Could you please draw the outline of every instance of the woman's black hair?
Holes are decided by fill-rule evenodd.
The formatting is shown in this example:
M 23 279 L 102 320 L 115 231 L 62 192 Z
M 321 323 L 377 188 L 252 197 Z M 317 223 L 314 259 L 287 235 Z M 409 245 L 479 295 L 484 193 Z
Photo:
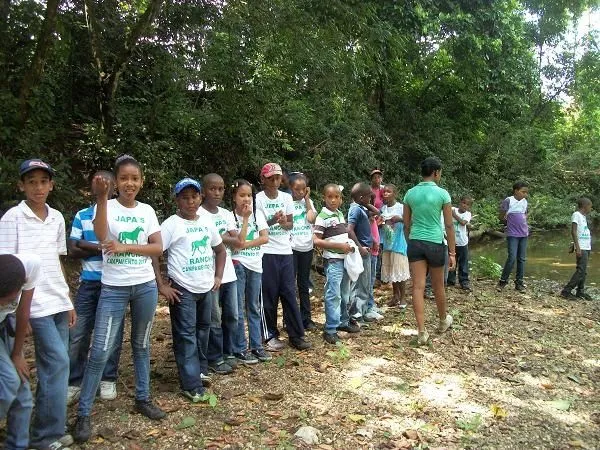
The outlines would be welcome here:
M 138 168 L 143 176 L 143 170 L 141 165 L 135 158 L 130 155 L 126 154 L 121 154 L 116 158 L 115 163 L 114 170 L 115 176 L 117 176 L 121 167 L 125 165 L 132 165 Z
M 308 186 L 308 179 L 306 175 L 304 173 L 300 172 L 290 172 L 289 174 L 289 178 L 288 185 L 290 186 L 298 180 L 303 180 Z
M 0 272 L 1 276 L 0 283 L 0 297 L 3 297 L 19 291 L 25 283 L 26 279 L 26 274 L 24 265 L 16 256 L 8 254 L 2 254 L 0 257 Z
M 429 157 L 422 161 L 421 166 L 421 176 L 426 177 L 433 175 L 434 172 L 442 169 L 442 164 L 440 160 L 436 157 Z
M 253 214 L 253 218 L 256 225 L 256 190 L 254 185 L 248 181 L 240 178 L 235 180 L 231 186 L 232 188 L 232 201 L 234 217 L 236 221 L 236 226 L 237 224 L 239 228 L 239 224 L 236 211 L 235 196 L 238 190 L 242 186 L 249 186 L 251 190 L 252 198 Z
M 528 183 L 524 181 L 518 181 L 513 184 L 513 192 L 520 189 L 528 187 Z

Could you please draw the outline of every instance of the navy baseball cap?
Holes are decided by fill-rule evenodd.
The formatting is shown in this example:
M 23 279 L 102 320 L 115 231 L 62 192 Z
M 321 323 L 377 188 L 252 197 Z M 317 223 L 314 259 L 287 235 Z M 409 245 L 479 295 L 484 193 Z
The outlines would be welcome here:
M 30 172 L 34 170 L 44 170 L 49 174 L 51 178 L 55 175 L 55 172 L 49 164 L 45 162 L 40 159 L 30 159 L 23 162 L 20 166 L 19 173 L 21 177 Z
M 201 184 L 197 181 L 191 178 L 184 178 L 181 180 L 175 185 L 174 190 L 175 195 L 177 195 L 183 190 L 188 187 L 192 187 L 194 188 L 199 192 L 201 192 Z

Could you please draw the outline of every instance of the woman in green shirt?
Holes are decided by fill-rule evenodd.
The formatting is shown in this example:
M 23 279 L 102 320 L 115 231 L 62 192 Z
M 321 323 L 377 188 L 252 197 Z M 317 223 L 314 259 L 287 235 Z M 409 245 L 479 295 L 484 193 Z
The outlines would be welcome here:
M 451 327 L 453 319 L 447 312 L 444 284 L 444 268 L 445 262 L 444 229 L 448 240 L 449 269 L 454 271 L 455 263 L 455 237 L 451 207 L 451 199 L 449 193 L 437 185 L 441 178 L 442 166 L 439 159 L 431 157 L 424 160 L 421 164 L 421 173 L 423 181 L 408 190 L 404 198 L 404 230 L 408 245 L 407 255 L 409 260 L 411 275 L 413 282 L 413 308 L 415 313 L 418 329 L 418 345 L 426 345 L 430 337 L 425 328 L 424 305 L 424 293 L 426 276 L 429 269 L 440 321 L 437 332 L 443 333 Z M 444 227 L 441 223 L 441 211 L 443 215 Z

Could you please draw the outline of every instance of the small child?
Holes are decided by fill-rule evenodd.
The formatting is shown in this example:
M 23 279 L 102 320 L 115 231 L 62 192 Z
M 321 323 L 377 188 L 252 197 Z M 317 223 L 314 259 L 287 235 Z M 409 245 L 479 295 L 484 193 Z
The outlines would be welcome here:
M 507 258 L 503 269 L 502 274 L 497 286 L 497 291 L 502 291 L 506 286 L 516 260 L 517 265 L 515 283 L 515 289 L 518 291 L 525 291 L 524 275 L 529 227 L 527 222 L 528 214 L 528 204 L 527 200 L 528 192 L 528 184 L 523 181 L 518 181 L 513 186 L 513 195 L 505 199 L 501 204 L 499 216 L 501 221 L 505 222 L 507 226 Z
M 69 349 L 70 369 L 67 402 L 70 405 L 78 399 L 81 391 L 80 386 L 87 362 L 91 338 L 94 327 L 97 307 L 101 291 L 102 261 L 102 249 L 94 232 L 92 220 L 94 215 L 95 204 L 77 212 L 73 221 L 70 237 L 67 243 L 69 257 L 82 260 L 82 269 L 80 277 L 80 284 L 75 299 L 75 308 L 78 319 L 74 327 L 70 329 L 70 342 Z M 124 320 L 122 321 L 116 340 L 116 346 L 106 365 L 100 384 L 100 398 L 104 400 L 114 400 L 117 395 L 116 380 L 122 344 Z M 111 184 L 108 198 L 113 198 L 115 180 L 112 172 L 102 170 L 95 173 L 94 176 L 102 176 L 109 180 Z
M 67 414 L 67 396 L 69 373 L 69 328 L 75 324 L 76 315 L 69 296 L 69 290 L 59 256 L 67 254 L 65 222 L 61 213 L 47 205 L 46 201 L 54 186 L 54 171 L 50 165 L 39 159 L 32 159 L 21 163 L 19 187 L 27 199 L 8 211 L 0 220 L 0 253 L 32 253 L 40 256 L 42 261 L 42 273 L 33 295 L 30 322 L 34 341 L 38 382 L 35 397 L 36 408 L 33 415 L 29 448 L 59 448 L 70 445 L 73 441 L 71 436 L 65 434 Z
M 473 201 L 472 197 L 466 195 L 461 197 L 458 207 L 452 207 L 452 214 L 454 221 L 456 244 L 456 270 L 448 273 L 447 283 L 450 287 L 456 285 L 456 273 L 458 272 L 460 287 L 466 291 L 471 291 L 469 279 L 469 252 L 468 247 L 470 222 L 472 218 L 471 209 Z
M 294 259 L 294 267 L 300 303 L 300 309 L 303 325 L 305 330 L 314 330 L 316 326 L 311 317 L 311 309 L 309 289 L 310 276 L 313 254 L 312 223 L 314 224 L 316 217 L 316 212 L 310 198 L 310 189 L 307 185 L 307 177 L 301 173 L 296 173 L 290 177 L 289 184 L 294 202 L 293 227 L 291 233 L 291 241 Z
M 571 231 L 573 242 L 574 251 L 576 254 L 576 270 L 569 281 L 564 287 L 561 292 L 561 296 L 570 300 L 582 299 L 587 300 L 594 300 L 591 296 L 584 292 L 587 272 L 587 267 L 591 250 L 591 236 L 586 217 L 592 210 L 592 201 L 588 198 L 582 197 L 577 200 L 578 210 L 573 213 L 571 220 L 572 224 Z M 576 294 L 572 295 L 573 288 L 576 288 Z
M 211 220 L 206 216 L 197 214 L 201 201 L 201 184 L 190 178 L 183 178 L 174 187 L 175 200 L 177 205 L 177 214 L 166 219 L 161 226 L 163 249 L 168 252 L 168 268 L 169 284 L 165 283 L 162 278 L 157 258 L 153 258 L 153 265 L 158 287 L 169 303 L 173 340 L 173 349 L 178 369 L 182 395 L 193 403 L 201 402 L 204 391 L 201 374 L 207 367 L 202 368 L 202 361 L 206 361 L 213 297 L 221 284 L 226 257 L 226 251 L 219 233 Z
M 387 184 L 384 188 L 383 193 L 384 204 L 381 209 L 382 218 L 385 222 L 383 236 L 382 282 L 387 283 L 391 282 L 393 289 L 393 296 L 389 306 L 398 306 L 403 309 L 408 306 L 405 300 L 406 282 L 410 277 L 409 261 L 407 255 L 407 243 L 404 235 L 403 212 L 404 211 L 403 204 L 396 201 L 397 191 L 395 186 L 391 184 Z
M 262 313 L 263 308 L 261 291 L 262 279 L 262 246 L 268 242 L 268 226 L 264 217 L 261 213 L 257 213 L 253 185 L 246 180 L 238 179 L 233 184 L 233 204 L 237 230 L 240 235 L 245 235 L 244 247 L 232 251 L 232 258 L 237 278 L 238 310 L 237 357 L 242 363 L 251 364 L 259 361 L 266 362 L 272 359 L 271 355 L 264 350 L 261 322 L 263 318 Z M 250 354 L 247 350 L 248 346 L 245 330 L 245 318 L 247 322 Z
M 327 184 L 323 191 L 323 198 L 325 205 L 316 217 L 313 235 L 314 245 L 323 249 L 324 268 L 326 280 L 324 298 L 326 323 L 324 327 L 323 338 L 327 343 L 335 344 L 340 340 L 337 331 L 355 333 L 361 331 L 359 326 L 349 323 L 349 316 L 348 311 L 351 285 L 350 279 L 344 266 L 344 256 L 354 250 L 349 243 L 349 238 L 343 213 L 338 209 L 342 202 L 342 197 L 340 187 L 334 184 Z
M 266 350 L 271 351 L 280 351 L 285 347 L 285 343 L 279 337 L 279 331 L 277 325 L 277 313 L 279 298 L 281 298 L 284 317 L 290 345 L 299 350 L 309 349 L 312 345 L 306 340 L 299 308 L 296 299 L 295 288 L 293 254 L 290 238 L 293 225 L 293 200 L 290 194 L 279 191 L 282 178 L 282 171 L 280 165 L 273 163 L 268 163 L 263 166 L 260 174 L 263 191 L 256 195 L 257 210 L 266 218 L 269 229 L 269 242 L 263 246 L 263 261 L 262 290 L 264 303 Z
M 375 283 L 377 276 L 377 265 L 381 258 L 380 251 L 380 235 L 379 228 L 382 222 L 380 215 L 369 214 L 369 219 L 373 241 L 371 248 L 371 278 L 370 295 L 365 316 L 366 320 L 381 320 L 385 317 L 379 312 L 376 302 L 375 304 L 374 291 Z M 375 194 L 371 193 L 371 204 L 374 205 L 375 198 Z
M 29 441 L 29 427 L 33 403 L 29 382 L 29 368 L 23 353 L 23 347 L 28 327 L 31 304 L 35 286 L 39 284 L 42 271 L 40 258 L 32 254 L 25 254 L 9 255 L 0 255 L 0 391 L 1 395 L 0 408 L 0 420 L 7 419 L 5 444 L 7 449 L 27 449 Z
M 353 319 L 363 326 L 365 326 L 365 321 L 372 321 L 375 319 L 365 316 L 367 312 L 367 307 L 372 290 L 371 285 L 371 249 L 373 241 L 369 219 L 369 207 L 378 213 L 372 205 L 370 205 L 371 189 L 369 185 L 365 183 L 358 183 L 353 186 L 351 193 L 353 201 L 350 206 L 348 214 L 348 235 L 356 244 L 362 259 L 364 269 L 357 280 L 352 284 L 350 305 L 350 312 Z

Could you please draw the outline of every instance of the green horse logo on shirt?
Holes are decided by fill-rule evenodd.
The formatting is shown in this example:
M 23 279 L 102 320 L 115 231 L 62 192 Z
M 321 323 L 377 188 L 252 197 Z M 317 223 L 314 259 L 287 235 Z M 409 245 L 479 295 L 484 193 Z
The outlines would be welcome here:
M 251 241 L 255 239 L 255 228 L 253 228 L 248 234 L 247 232 L 246 241 Z
M 123 244 L 138 244 L 139 234 L 143 231 L 142 227 L 139 226 L 132 231 L 124 231 L 119 233 L 118 238 L 119 242 Z
M 208 244 L 208 236 L 204 236 L 201 240 L 195 241 L 192 242 L 192 256 L 197 252 L 201 253 L 202 254 L 206 253 Z
M 306 211 L 304 211 L 300 214 L 296 215 L 293 216 L 293 222 L 301 222 L 305 220 L 306 216 Z

